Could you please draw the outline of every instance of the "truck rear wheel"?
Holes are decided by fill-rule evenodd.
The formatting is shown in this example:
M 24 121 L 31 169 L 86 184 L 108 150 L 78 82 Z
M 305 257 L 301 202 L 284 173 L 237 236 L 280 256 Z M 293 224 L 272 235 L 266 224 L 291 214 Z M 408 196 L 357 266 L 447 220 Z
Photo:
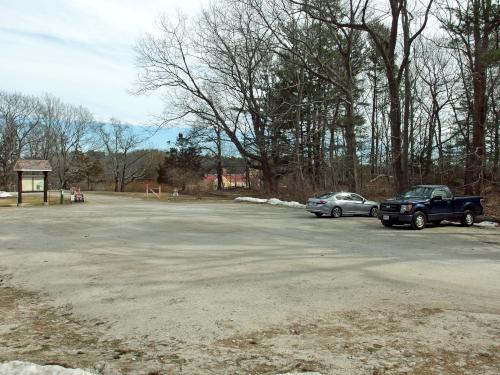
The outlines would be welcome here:
M 461 220 L 461 224 L 464 226 L 468 227 L 473 225 L 474 223 L 474 215 L 472 211 L 468 210 L 466 210 Z
M 419 211 L 415 212 L 412 218 L 411 223 L 412 228 L 416 230 L 423 230 L 421 229 L 425 228 L 427 219 L 425 214 L 422 212 Z

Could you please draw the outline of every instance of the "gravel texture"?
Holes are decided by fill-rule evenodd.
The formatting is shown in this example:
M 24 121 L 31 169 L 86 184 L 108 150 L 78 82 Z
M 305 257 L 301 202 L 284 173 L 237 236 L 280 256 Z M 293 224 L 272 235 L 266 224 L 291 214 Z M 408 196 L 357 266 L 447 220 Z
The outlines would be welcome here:
M 432 226 L 421 232 L 404 228 L 383 228 L 376 219 L 360 217 L 318 218 L 299 209 L 231 202 L 215 203 L 205 202 L 169 203 L 87 194 L 88 203 L 61 207 L 4 208 L 0 212 L 0 274 L 4 275 L 0 295 L 0 361 L 27 360 L 42 364 L 56 359 L 67 367 L 89 368 L 102 373 L 224 374 L 271 374 L 306 371 L 328 374 L 496 374 L 500 372 L 500 234 L 499 228 L 464 228 L 456 225 Z

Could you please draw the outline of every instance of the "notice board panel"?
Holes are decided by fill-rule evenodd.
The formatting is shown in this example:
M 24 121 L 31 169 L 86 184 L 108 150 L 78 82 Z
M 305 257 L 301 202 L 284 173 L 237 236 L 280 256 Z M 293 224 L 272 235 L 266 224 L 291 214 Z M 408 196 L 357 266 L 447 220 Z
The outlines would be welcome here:
M 43 192 L 44 188 L 44 179 L 43 175 L 28 175 L 24 176 L 23 174 L 22 183 L 22 188 L 23 192 Z

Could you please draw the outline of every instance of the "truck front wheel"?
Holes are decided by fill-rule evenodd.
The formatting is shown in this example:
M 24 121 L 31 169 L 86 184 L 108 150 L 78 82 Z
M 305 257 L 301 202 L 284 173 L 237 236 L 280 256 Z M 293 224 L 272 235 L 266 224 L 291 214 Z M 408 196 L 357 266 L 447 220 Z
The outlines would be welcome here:
M 411 223 L 412 228 L 416 230 L 422 230 L 426 225 L 426 220 L 427 222 L 426 215 L 422 212 L 419 211 L 415 212 L 412 218 Z
M 468 210 L 466 210 L 461 220 L 461 224 L 464 226 L 468 227 L 473 225 L 474 223 L 474 215 L 472 211 Z

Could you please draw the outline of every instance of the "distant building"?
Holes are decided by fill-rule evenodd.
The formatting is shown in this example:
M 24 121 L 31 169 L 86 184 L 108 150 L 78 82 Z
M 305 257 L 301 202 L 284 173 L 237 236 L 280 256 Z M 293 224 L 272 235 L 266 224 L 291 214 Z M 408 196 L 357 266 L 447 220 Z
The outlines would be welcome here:
M 247 188 L 247 182 L 245 174 L 229 174 L 225 169 L 223 172 L 222 181 L 224 189 L 238 187 Z M 217 187 L 217 174 L 206 174 L 203 178 L 203 183 L 215 190 Z

